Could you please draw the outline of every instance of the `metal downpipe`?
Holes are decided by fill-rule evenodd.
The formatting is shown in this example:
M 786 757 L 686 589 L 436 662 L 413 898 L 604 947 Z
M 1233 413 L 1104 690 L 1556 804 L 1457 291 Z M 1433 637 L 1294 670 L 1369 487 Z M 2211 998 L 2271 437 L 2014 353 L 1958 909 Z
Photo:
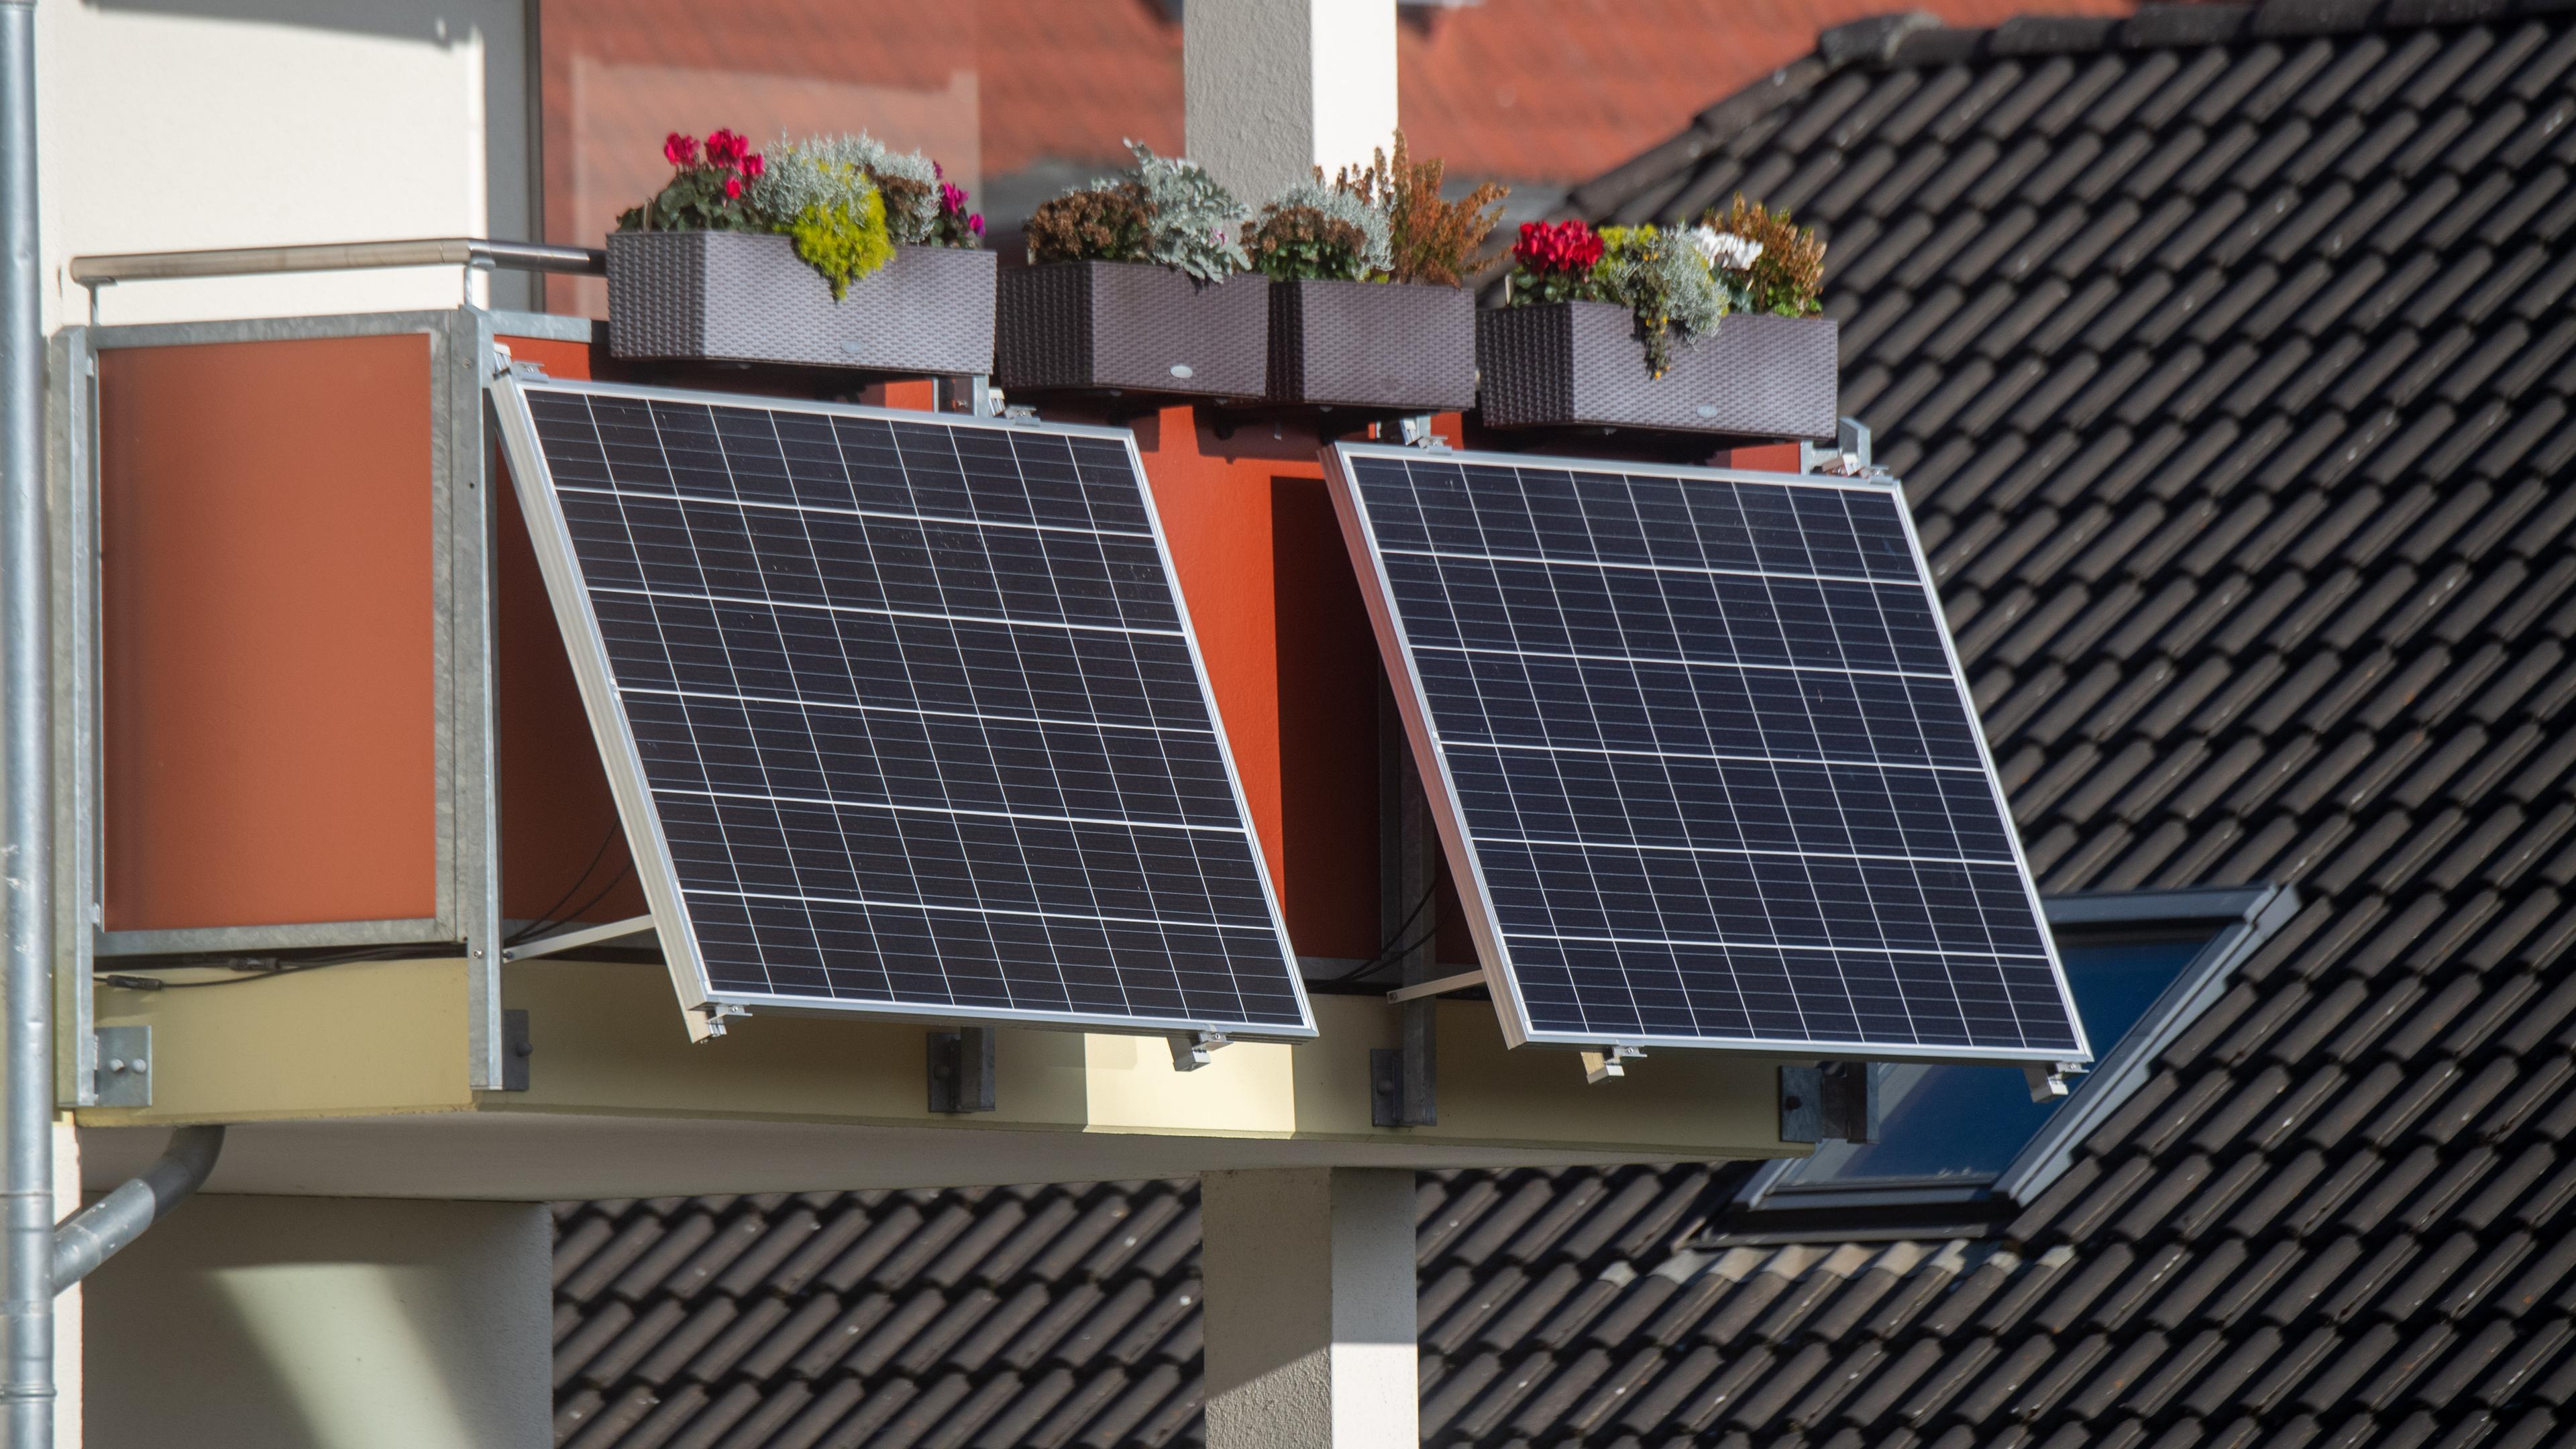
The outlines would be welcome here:
M 0 1009 L 6 1010 L 6 1123 L 0 1135 L 0 1197 L 5 1197 L 5 1315 L 5 1382 L 0 1382 L 9 1449 L 52 1449 L 54 1415 L 52 962 L 47 557 L 43 469 L 44 352 L 36 148 L 34 0 L 0 0 L 0 775 L 0 936 L 5 936 L 5 962 L 0 962 Z
M 123 1184 L 55 1228 L 51 1285 L 56 1295 L 74 1285 L 176 1207 L 203 1185 L 220 1156 L 226 1129 L 220 1125 L 184 1127 L 175 1131 L 164 1154 L 139 1176 Z

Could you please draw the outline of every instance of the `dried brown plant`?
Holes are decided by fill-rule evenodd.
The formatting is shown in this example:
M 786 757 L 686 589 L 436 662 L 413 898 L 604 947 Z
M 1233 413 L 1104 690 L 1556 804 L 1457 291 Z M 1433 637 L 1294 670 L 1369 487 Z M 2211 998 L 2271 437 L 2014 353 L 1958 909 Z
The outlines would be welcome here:
M 1788 209 L 1771 210 L 1759 203 L 1749 203 L 1739 192 L 1725 213 L 1712 208 L 1703 216 L 1703 223 L 1722 233 L 1730 233 L 1758 243 L 1763 249 L 1747 273 L 1754 311 L 1801 317 L 1819 313 L 1825 243 L 1809 228 L 1794 225 Z
M 1076 191 L 1046 201 L 1035 209 L 1026 227 L 1031 263 L 1091 260 L 1133 261 L 1146 259 L 1152 218 L 1140 185 L 1130 182 L 1107 188 Z
M 1266 212 L 1243 237 L 1255 270 L 1277 280 L 1329 279 L 1364 280 L 1369 241 L 1360 228 L 1346 220 L 1328 216 L 1313 206 L 1278 206 Z
M 1356 171 L 1346 167 L 1336 174 L 1333 185 L 1367 204 L 1383 207 L 1389 215 L 1392 281 L 1459 286 L 1468 263 L 1493 230 L 1509 188 L 1488 182 L 1456 202 L 1443 201 L 1441 193 L 1445 164 L 1440 160 L 1411 161 L 1402 131 L 1395 132 L 1393 157 L 1378 149 L 1369 167 Z

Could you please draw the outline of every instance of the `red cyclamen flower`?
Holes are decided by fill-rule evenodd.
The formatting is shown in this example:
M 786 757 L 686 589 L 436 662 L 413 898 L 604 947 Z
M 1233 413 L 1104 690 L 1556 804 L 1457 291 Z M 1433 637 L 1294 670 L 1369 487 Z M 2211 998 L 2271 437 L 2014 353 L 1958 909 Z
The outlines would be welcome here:
M 943 212 L 953 214 L 963 213 L 968 194 L 964 188 L 943 181 L 941 185 L 941 207 Z
M 727 175 L 724 181 L 724 190 L 728 199 L 739 199 L 745 190 L 743 178 L 739 175 Z
M 695 164 L 698 158 L 699 144 L 696 139 L 682 133 L 674 132 L 667 135 L 663 153 L 670 164 L 678 168 L 684 168 Z
M 763 175 L 765 170 L 765 162 L 763 156 L 757 152 L 742 157 L 740 168 L 742 175 L 749 179 L 756 179 Z
M 730 167 L 738 165 L 749 152 L 748 139 L 726 127 L 710 134 L 704 143 L 706 160 L 711 165 Z
M 985 228 L 984 217 L 979 213 L 969 215 L 967 224 L 969 230 L 973 235 L 981 236 Z
M 1605 246 L 1598 234 L 1581 220 L 1569 220 L 1552 225 L 1535 222 L 1522 224 L 1520 238 L 1513 248 L 1514 259 L 1532 273 L 1580 273 L 1600 262 Z

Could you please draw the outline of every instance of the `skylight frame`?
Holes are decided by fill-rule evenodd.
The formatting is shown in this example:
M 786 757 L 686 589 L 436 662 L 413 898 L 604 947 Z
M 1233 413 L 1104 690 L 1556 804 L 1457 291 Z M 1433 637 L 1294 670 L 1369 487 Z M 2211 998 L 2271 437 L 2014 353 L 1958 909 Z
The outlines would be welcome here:
M 2069 1168 L 2075 1146 L 2122 1106 L 2146 1079 L 2157 1057 L 2222 994 L 2237 968 L 2297 913 L 2300 902 L 2294 886 L 2259 885 L 2071 894 L 2043 898 L 2050 933 L 2075 938 L 2165 937 L 2203 926 L 2210 932 L 2200 949 L 2119 1040 L 2108 1045 L 2092 1072 L 2077 1081 L 2069 1098 L 1993 1177 L 1796 1186 L 1786 1182 L 1808 1158 L 1787 1158 L 1764 1164 L 1746 1179 L 1729 1204 L 1733 1222 L 1718 1235 L 1732 1241 L 1816 1236 L 1814 1229 L 1895 1237 L 1920 1229 L 1930 1217 L 1962 1228 L 2037 1198 Z

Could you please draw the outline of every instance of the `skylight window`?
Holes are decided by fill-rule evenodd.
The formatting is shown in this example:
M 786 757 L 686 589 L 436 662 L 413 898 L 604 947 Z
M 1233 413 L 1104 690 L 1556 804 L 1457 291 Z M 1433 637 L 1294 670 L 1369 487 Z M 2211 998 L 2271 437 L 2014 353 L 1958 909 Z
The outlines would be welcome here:
M 2064 1170 L 2073 1146 L 2143 1081 L 2156 1054 L 2223 989 L 2228 974 L 2296 911 L 2295 893 L 2287 888 L 2252 887 L 2095 894 L 2049 898 L 2046 912 L 2086 1033 L 2103 1057 L 2065 1098 L 2035 1103 L 2022 1073 L 2007 1067 L 1911 1063 L 1879 1066 L 1879 1129 L 1875 1143 L 1824 1141 L 1810 1157 L 1774 1163 L 1756 1173 L 1739 1196 L 1727 1235 L 1752 1236 L 1801 1228 L 1822 1217 L 1842 1226 L 1920 1227 L 1927 1219 L 1988 1218 L 2032 1197 Z

